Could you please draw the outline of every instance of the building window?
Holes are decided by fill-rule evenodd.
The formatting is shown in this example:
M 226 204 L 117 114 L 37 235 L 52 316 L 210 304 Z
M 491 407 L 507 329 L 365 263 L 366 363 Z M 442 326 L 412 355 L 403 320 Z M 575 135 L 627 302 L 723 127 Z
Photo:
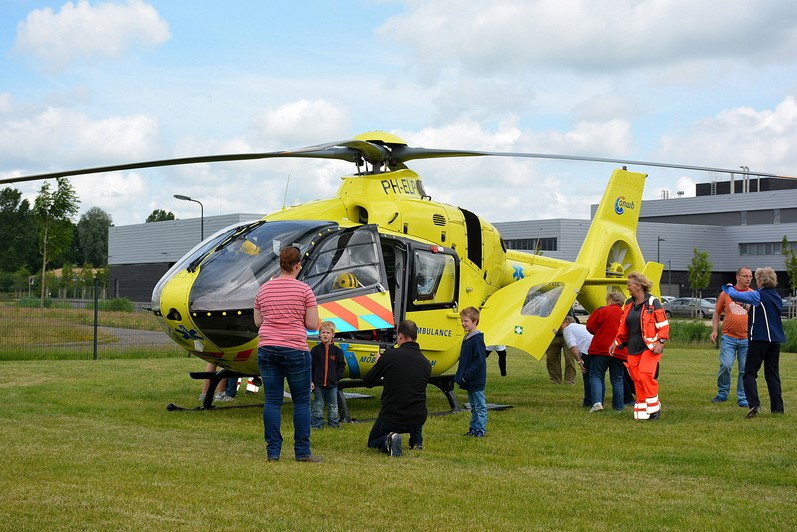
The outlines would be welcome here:
M 558 247 L 557 237 L 551 237 L 553 238 L 525 239 L 513 239 L 503 240 L 507 249 L 535 252 L 536 251 L 557 251 Z
M 739 249 L 740 255 L 744 256 L 767 255 L 782 255 L 782 242 L 766 242 L 764 243 L 739 243 Z M 797 242 L 790 242 L 789 246 L 793 252 L 797 252 Z

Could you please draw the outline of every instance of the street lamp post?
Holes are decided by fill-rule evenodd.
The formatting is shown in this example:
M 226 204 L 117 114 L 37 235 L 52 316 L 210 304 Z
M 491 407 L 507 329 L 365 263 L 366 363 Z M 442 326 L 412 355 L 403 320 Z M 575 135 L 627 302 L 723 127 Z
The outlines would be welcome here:
M 660 258 L 660 244 L 662 241 L 666 241 L 667 240 L 659 236 L 657 236 L 657 263 L 661 263 Z
M 200 205 L 201 213 L 201 241 L 205 240 L 204 239 L 204 210 L 203 205 L 200 201 L 184 195 L 175 194 L 173 197 L 177 199 L 186 201 L 195 202 Z
M 668 259 L 668 284 L 671 290 L 672 281 L 671 278 L 672 269 L 671 268 L 671 259 Z
M 660 263 L 660 244 L 662 241 L 666 241 L 667 240 L 659 236 L 657 236 L 657 262 Z

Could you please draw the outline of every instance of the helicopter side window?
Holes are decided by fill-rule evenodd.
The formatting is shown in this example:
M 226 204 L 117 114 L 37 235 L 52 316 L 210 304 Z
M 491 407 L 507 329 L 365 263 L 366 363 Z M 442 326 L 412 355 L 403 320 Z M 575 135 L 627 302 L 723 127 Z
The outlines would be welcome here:
M 547 283 L 549 284 L 537 285 L 530 288 L 521 311 L 521 315 L 547 317 L 551 314 L 564 289 L 564 285 L 557 283 Z
M 435 305 L 452 303 L 455 298 L 456 271 L 454 257 L 450 255 L 419 251 L 415 251 L 414 258 L 415 278 L 413 300 L 414 306 Z
M 360 231 L 348 232 L 344 231 L 329 237 L 322 242 L 313 254 L 313 259 L 303 270 L 302 280 L 308 283 L 317 297 L 328 295 L 345 296 L 352 291 L 372 288 L 382 283 L 381 269 L 375 236 L 371 231 Z

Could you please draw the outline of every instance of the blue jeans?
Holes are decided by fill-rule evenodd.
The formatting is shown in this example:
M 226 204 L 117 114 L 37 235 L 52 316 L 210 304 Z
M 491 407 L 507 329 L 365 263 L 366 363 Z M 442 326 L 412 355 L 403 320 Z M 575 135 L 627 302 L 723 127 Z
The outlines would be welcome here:
M 227 377 L 227 383 L 225 388 L 225 392 L 227 396 L 233 397 L 237 397 L 238 385 L 238 377 Z
M 720 344 L 720 366 L 717 381 L 718 391 L 717 396 L 724 400 L 728 398 L 730 390 L 730 384 L 733 365 L 734 361 L 738 359 L 738 377 L 736 387 L 737 399 L 739 403 L 746 403 L 747 401 L 744 389 L 743 379 L 748 349 L 748 339 L 738 339 L 722 334 Z
M 471 432 L 486 434 L 487 414 L 487 410 L 484 390 L 474 391 L 467 390 L 467 394 L 470 404 L 472 414 L 469 428 Z
M 258 350 L 258 365 L 265 390 L 264 418 L 264 431 L 268 458 L 279 458 L 283 440 L 280 429 L 281 423 L 281 412 L 284 396 L 284 381 L 287 380 L 293 403 L 294 445 L 296 459 L 310 456 L 310 419 L 311 359 L 309 351 L 304 351 L 278 346 L 260 346 Z
M 609 370 L 610 380 L 612 388 L 612 408 L 616 411 L 623 411 L 624 403 L 624 387 L 623 383 L 624 375 L 624 363 L 619 359 L 611 356 L 595 355 L 590 355 L 591 362 L 589 374 L 591 392 L 591 396 L 593 403 L 599 402 L 604 404 L 605 394 L 605 376 L 607 369 Z
M 338 403 L 336 386 L 322 386 L 316 385 L 313 391 L 313 400 L 311 418 L 311 428 L 322 428 L 324 419 L 324 404 L 326 403 L 328 407 L 328 423 L 330 427 L 339 427 Z

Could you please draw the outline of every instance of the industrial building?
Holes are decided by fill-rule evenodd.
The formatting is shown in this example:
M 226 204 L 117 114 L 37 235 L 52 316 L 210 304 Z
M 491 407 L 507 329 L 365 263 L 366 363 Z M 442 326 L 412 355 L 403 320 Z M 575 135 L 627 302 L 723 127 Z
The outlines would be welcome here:
M 713 266 L 711 283 L 702 295 L 717 295 L 722 284 L 735 281 L 735 271 L 742 265 L 753 269 L 769 265 L 778 272 L 779 288 L 783 295 L 787 295 L 789 282 L 786 275 L 781 247 L 783 236 L 787 237 L 793 250 L 797 250 L 797 182 L 764 178 L 698 184 L 695 197 L 679 197 L 642 201 L 637 238 L 645 258 L 664 264 L 661 286 L 663 295 L 691 295 L 687 271 L 695 248 L 707 252 Z M 109 228 L 110 296 L 145 302 L 150 300 L 153 288 L 162 275 L 184 255 L 200 242 L 201 231 L 209 235 L 231 225 L 262 218 L 264 214 L 233 214 L 227 215 L 140 224 Z M 575 260 L 590 224 L 590 220 L 568 219 L 505 221 L 495 224 L 509 248 L 541 252 L 547 256 L 571 261 Z M 598 208 L 593 205 L 592 216 Z

